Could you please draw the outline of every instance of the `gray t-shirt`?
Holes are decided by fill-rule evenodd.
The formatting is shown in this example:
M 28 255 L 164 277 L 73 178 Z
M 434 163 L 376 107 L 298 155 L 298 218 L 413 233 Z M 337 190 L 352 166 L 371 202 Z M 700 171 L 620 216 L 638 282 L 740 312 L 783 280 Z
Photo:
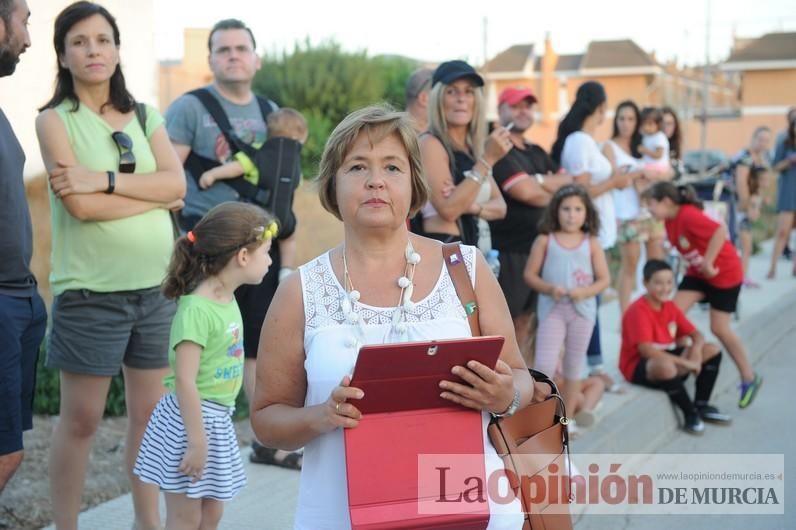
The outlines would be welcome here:
M 199 156 L 224 163 L 231 159 L 233 152 L 218 126 L 196 96 L 186 94 L 180 97 L 171 104 L 165 114 L 166 126 L 171 141 L 176 144 L 187 145 Z M 256 97 L 246 105 L 236 104 L 223 97 L 213 85 L 208 85 L 208 89 L 220 102 L 237 137 L 248 144 L 258 146 L 266 142 L 267 130 Z M 199 190 L 196 180 L 197 176 L 187 175 L 187 190 L 183 215 L 188 216 L 201 216 L 214 206 L 222 202 L 239 200 L 238 194 L 230 187 L 219 181 L 207 190 Z M 277 109 L 276 105 L 271 101 L 272 108 Z
M 23 179 L 23 171 L 25 160 L 24 152 L 5 115 L 0 108 L 0 294 L 18 297 L 30 297 L 35 293 L 36 281 L 30 270 L 30 265 L 32 254 L 32 227 Z

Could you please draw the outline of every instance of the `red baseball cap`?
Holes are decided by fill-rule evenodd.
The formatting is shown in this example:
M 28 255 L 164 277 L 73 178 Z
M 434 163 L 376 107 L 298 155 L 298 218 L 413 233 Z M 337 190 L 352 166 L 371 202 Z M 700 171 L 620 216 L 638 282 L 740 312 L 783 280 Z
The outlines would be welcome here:
M 498 101 L 499 105 L 506 103 L 510 105 L 515 105 L 524 100 L 529 99 L 531 103 L 536 103 L 538 100 L 531 90 L 525 87 L 510 87 L 503 90 L 500 95 Z

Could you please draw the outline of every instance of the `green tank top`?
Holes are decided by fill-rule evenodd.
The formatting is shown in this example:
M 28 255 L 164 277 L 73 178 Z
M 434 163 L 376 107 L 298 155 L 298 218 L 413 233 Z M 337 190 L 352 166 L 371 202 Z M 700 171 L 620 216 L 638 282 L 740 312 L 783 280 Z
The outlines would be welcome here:
M 142 289 L 158 286 L 164 277 L 173 246 L 173 234 L 169 212 L 164 209 L 157 209 L 129 217 L 110 221 L 80 221 L 69 214 L 61 201 L 50 191 L 52 242 L 50 284 L 55 296 L 67 290 L 84 289 L 99 292 L 112 292 Z M 73 153 L 80 164 L 92 171 L 118 170 L 119 152 L 111 137 L 115 129 L 85 105 L 81 105 L 76 112 L 72 112 L 72 101 L 64 101 L 54 109 L 64 123 Z M 122 130 L 132 138 L 137 173 L 146 174 L 156 171 L 156 161 L 149 145 L 149 139 L 154 131 L 165 122 L 162 117 L 153 107 L 147 106 L 146 132 L 142 130 L 135 116 Z

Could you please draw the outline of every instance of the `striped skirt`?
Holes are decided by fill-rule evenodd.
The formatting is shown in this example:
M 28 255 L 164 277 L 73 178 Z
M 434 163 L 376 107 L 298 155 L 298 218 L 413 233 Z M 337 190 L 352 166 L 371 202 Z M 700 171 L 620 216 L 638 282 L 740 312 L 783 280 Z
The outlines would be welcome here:
M 134 468 L 134 473 L 144 482 L 158 485 L 163 492 L 180 493 L 192 498 L 209 498 L 222 501 L 231 499 L 247 484 L 231 415 L 235 409 L 205 400 L 201 401 L 203 422 L 208 448 L 207 462 L 200 479 L 191 483 L 191 478 L 178 470 L 187 446 L 187 436 L 176 397 L 172 392 L 162 397 L 152 414 L 145 433 Z

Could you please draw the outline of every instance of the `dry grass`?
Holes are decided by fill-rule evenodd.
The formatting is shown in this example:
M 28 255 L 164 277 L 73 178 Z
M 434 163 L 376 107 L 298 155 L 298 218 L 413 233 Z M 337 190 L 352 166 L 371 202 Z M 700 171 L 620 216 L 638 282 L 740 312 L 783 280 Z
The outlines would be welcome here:
M 320 204 L 314 183 L 303 182 L 296 193 L 294 207 L 298 220 L 297 232 L 298 264 L 306 262 L 342 241 L 343 233 L 342 223 L 324 210 Z M 50 212 L 46 178 L 43 176 L 30 179 L 25 183 L 33 225 L 34 235 L 34 248 L 32 269 L 39 283 L 40 292 L 49 306 L 52 297 L 49 285 L 51 241 Z

